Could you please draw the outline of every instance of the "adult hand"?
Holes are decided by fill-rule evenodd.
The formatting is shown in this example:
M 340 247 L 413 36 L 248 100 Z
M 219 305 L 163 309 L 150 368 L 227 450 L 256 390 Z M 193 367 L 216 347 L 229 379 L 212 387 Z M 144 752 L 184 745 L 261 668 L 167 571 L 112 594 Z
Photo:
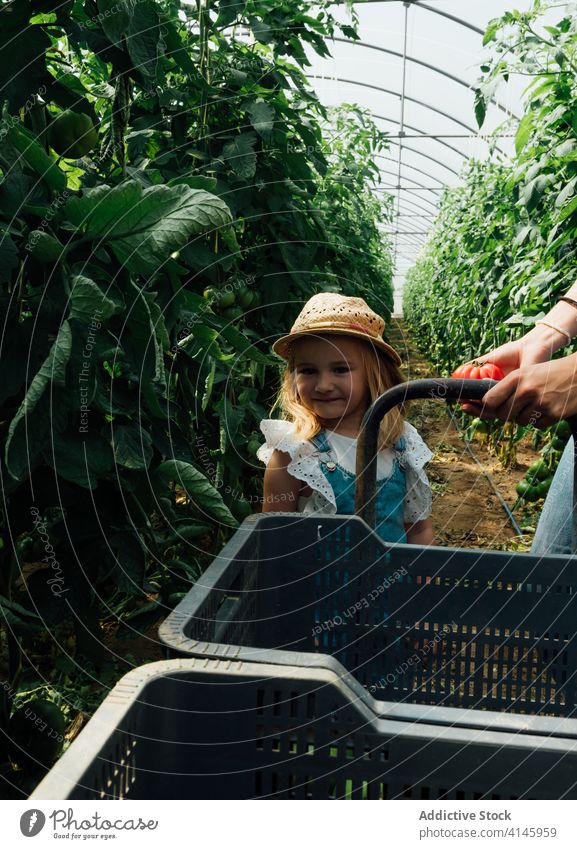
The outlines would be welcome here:
M 559 345 L 559 333 L 544 325 L 538 325 L 530 330 L 525 336 L 518 340 L 507 343 L 478 358 L 477 362 L 490 362 L 500 367 L 506 376 L 520 369 L 529 371 L 534 365 L 548 362 Z M 503 417 L 495 412 L 493 402 L 495 389 L 485 395 L 482 402 L 470 401 L 462 403 L 462 408 L 466 413 L 484 418 Z M 508 381 L 499 395 L 503 405 L 503 392 L 509 391 L 514 392 L 514 385 Z M 547 426 L 540 421 L 539 427 Z M 500 381 L 501 386 L 505 381 Z M 522 424 L 528 422 L 518 422 Z
M 476 359 L 477 362 L 489 362 L 499 366 L 506 375 L 514 370 L 550 360 L 553 354 L 558 347 L 558 340 L 554 331 L 542 326 L 538 326 L 529 331 L 525 336 L 518 340 L 507 343 Z
M 480 406 L 468 402 L 462 405 L 465 411 L 477 413 L 484 418 L 498 418 L 504 421 L 513 420 L 522 425 L 531 424 L 539 428 L 544 428 L 570 416 L 577 414 L 577 353 L 563 358 L 548 362 L 523 363 L 521 367 L 509 372 L 498 384 L 486 393 Z

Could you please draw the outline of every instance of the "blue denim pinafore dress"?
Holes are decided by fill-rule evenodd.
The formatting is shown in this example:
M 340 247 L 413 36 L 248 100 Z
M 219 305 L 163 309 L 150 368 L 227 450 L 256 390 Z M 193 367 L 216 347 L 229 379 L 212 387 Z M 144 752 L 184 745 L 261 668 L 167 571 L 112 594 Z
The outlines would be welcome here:
M 375 531 L 384 541 L 392 543 L 407 543 L 404 525 L 404 503 L 406 491 L 404 452 L 406 447 L 405 440 L 402 436 L 393 446 L 394 455 L 393 468 L 391 476 L 377 482 Z M 335 462 L 324 429 L 310 440 L 319 451 L 320 467 L 335 495 L 337 514 L 354 515 L 355 487 L 356 476 Z

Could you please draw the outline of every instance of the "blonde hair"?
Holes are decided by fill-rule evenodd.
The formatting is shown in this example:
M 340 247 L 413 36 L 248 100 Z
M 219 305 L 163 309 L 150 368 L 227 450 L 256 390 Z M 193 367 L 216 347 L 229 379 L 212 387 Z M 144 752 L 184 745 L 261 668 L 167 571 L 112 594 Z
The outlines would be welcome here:
M 288 359 L 282 375 L 281 386 L 276 399 L 271 409 L 271 414 L 277 407 L 281 409 L 281 418 L 295 423 L 295 434 L 303 439 L 311 439 L 319 433 L 323 427 L 315 414 L 303 405 L 298 396 L 295 377 L 295 352 L 298 339 L 289 346 Z M 353 336 L 345 337 L 359 343 L 364 372 L 366 376 L 370 399 L 369 406 L 387 390 L 405 381 L 401 370 L 385 353 L 366 342 Z M 379 426 L 378 445 L 379 451 L 392 446 L 402 434 L 406 412 L 406 403 L 397 406 L 384 416 Z

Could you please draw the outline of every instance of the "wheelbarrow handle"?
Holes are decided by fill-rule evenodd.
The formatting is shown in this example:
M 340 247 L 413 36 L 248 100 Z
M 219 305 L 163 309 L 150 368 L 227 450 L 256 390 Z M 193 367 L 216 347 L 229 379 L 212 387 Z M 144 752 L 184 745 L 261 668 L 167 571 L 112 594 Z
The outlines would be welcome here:
M 417 380 L 400 384 L 387 391 L 374 401 L 363 418 L 357 443 L 356 462 L 355 513 L 367 522 L 371 529 L 375 527 L 375 508 L 378 436 L 380 423 L 383 417 L 396 406 L 412 399 L 465 400 L 481 400 L 487 391 L 497 384 L 494 380 L 442 379 Z M 577 552 L 577 415 L 567 420 L 573 433 L 575 454 L 574 463 L 572 530 L 573 551 Z

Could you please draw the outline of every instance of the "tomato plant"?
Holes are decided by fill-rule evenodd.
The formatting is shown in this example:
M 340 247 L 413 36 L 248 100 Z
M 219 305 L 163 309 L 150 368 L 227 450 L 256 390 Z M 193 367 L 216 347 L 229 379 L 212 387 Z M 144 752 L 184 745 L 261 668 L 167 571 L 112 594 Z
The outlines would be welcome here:
M 0 727 L 4 731 L 28 670 L 26 658 L 44 657 L 48 676 L 62 664 L 111 663 L 104 633 L 112 618 L 134 637 L 148 630 L 192 584 L 262 492 L 262 470 L 247 462 L 247 446 L 266 412 L 279 372 L 265 341 L 287 330 L 306 298 L 322 288 L 365 296 L 373 308 L 388 317 L 393 305 L 391 249 L 381 230 L 391 219 L 390 201 L 374 197 L 379 174 L 371 158 L 388 143 L 368 114 L 356 107 L 328 110 L 319 101 L 306 79 L 307 48 L 328 56 L 327 40 L 337 33 L 356 40 L 355 18 L 339 23 L 326 0 L 261 0 L 184 4 L 164 0 L 112 3 L 104 0 L 54 4 L 49 0 L 15 0 L 0 4 L 0 300 L 3 314 L 0 461 L 4 498 L 0 522 L 0 609 L 6 630 Z M 68 603 L 51 591 L 46 570 L 55 573 Z M 0 769 L 8 756 L 0 741 Z

